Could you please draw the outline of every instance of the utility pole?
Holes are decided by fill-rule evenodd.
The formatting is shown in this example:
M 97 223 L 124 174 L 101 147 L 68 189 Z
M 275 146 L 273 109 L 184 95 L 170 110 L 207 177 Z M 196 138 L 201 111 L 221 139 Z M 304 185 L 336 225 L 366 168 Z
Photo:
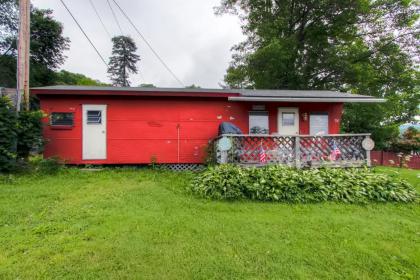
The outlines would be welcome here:
M 29 94 L 29 63 L 30 41 L 30 0 L 19 0 L 19 11 L 20 16 L 19 27 L 18 50 L 17 77 L 17 102 L 16 107 L 17 111 L 20 111 L 22 97 L 23 95 L 24 106 L 25 110 L 29 111 L 30 107 Z

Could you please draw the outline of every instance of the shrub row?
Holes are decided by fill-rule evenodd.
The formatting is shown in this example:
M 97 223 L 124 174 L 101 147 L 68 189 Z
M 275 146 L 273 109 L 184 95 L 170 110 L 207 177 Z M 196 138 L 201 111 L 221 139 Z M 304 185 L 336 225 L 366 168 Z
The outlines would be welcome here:
M 339 201 L 349 203 L 365 203 L 371 201 L 384 202 L 388 201 L 401 202 L 409 202 L 417 200 L 418 195 L 413 187 L 407 182 L 392 176 L 377 173 L 366 168 L 341 169 L 335 168 L 313 169 L 300 170 L 292 168 L 279 166 L 268 166 L 260 168 L 243 168 L 232 165 L 219 165 L 214 167 L 210 167 L 205 171 L 197 175 L 191 185 L 192 192 L 202 197 L 216 199 L 226 200 L 247 199 L 265 201 L 272 201 L 309 203 L 327 201 Z

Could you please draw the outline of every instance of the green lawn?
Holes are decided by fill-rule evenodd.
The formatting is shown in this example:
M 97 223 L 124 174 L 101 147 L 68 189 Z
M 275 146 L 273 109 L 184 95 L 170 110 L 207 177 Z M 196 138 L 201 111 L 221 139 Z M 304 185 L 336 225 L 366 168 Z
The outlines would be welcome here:
M 388 204 L 352 205 L 329 203 L 303 205 L 245 202 L 223 202 L 198 199 L 185 192 L 191 174 L 158 171 L 121 169 L 92 172 L 70 169 L 53 176 L 27 176 L 4 179 L 0 184 L 0 279 L 67 278 L 73 279 L 122 278 L 161 279 L 245 279 L 420 279 L 420 204 Z M 381 172 L 395 173 L 410 180 L 420 192 L 420 171 L 380 168 Z

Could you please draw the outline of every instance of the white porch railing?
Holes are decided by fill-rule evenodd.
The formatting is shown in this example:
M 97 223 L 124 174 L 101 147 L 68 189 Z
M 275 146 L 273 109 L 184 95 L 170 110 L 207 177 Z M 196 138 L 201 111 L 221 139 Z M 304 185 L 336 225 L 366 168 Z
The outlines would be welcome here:
M 363 147 L 369 145 L 362 145 L 363 141 L 373 143 L 370 139 L 370 134 L 332 134 L 319 136 L 309 135 L 292 135 L 288 136 L 268 135 L 240 135 L 226 134 L 216 138 L 212 141 L 212 145 L 214 161 L 218 163 L 232 163 L 246 165 L 283 164 L 298 167 L 314 167 L 325 166 L 342 167 L 370 165 L 370 150 L 367 150 Z

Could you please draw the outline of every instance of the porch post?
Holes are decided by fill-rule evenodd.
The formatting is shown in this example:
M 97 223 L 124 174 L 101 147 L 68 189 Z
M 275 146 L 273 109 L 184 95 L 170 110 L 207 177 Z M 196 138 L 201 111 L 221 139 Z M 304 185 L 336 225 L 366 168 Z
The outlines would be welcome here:
M 371 152 L 370 150 L 366 150 L 366 163 L 368 167 L 371 167 Z
M 295 164 L 296 168 L 301 168 L 300 153 L 300 137 L 298 136 L 293 137 L 295 138 Z
M 371 149 L 367 148 L 369 149 L 365 149 L 366 151 L 366 163 L 368 167 L 371 167 Z M 364 138 L 366 139 L 370 139 L 370 135 L 369 135 Z M 363 144 L 362 145 L 363 147 Z

